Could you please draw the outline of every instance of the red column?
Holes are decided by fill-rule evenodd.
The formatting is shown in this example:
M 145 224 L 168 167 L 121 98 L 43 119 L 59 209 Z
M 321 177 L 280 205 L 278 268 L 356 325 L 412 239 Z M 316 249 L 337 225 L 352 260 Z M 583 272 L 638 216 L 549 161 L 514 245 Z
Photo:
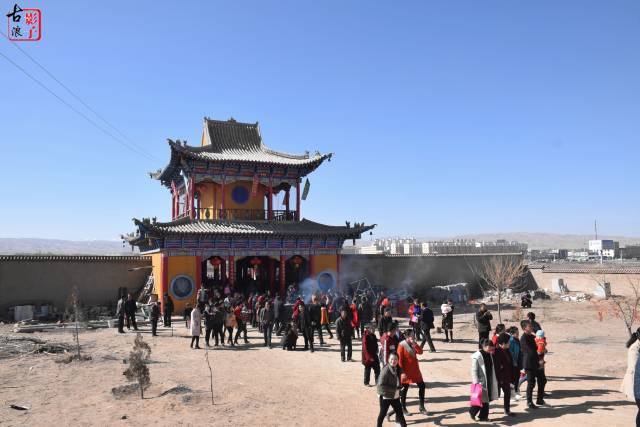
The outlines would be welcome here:
M 290 205 L 290 198 L 289 200 L 290 194 L 290 188 L 287 188 L 285 191 L 285 207 L 286 215 L 285 217 L 288 221 L 289 219 Z
M 160 295 L 158 296 L 161 304 L 161 310 L 164 314 L 164 294 L 168 292 L 168 257 L 165 253 L 161 254 L 160 274 L 161 283 L 160 284 Z
M 286 262 L 285 257 L 284 255 L 280 255 L 279 277 L 280 291 L 280 293 L 281 297 L 285 297 L 286 293 L 286 281 L 285 274 Z
M 310 254 L 308 258 L 308 269 L 309 277 L 313 279 L 314 278 L 316 273 L 315 270 L 315 264 L 314 266 L 315 260 L 315 256 L 312 254 Z
M 341 291 L 340 280 L 341 260 L 341 254 L 339 253 L 337 254 L 336 255 L 336 288 Z
M 172 221 L 175 217 L 175 195 L 172 190 L 172 205 L 171 210 L 172 208 L 171 215 Z
M 273 297 L 275 290 L 275 261 L 271 258 L 269 258 L 269 267 L 268 265 L 269 271 L 268 270 L 269 277 L 270 292 Z
M 221 207 L 223 218 L 226 218 L 224 217 L 225 213 L 224 211 L 225 207 L 225 181 L 224 177 L 223 177 L 221 185 Z
M 271 178 L 269 178 L 267 207 L 268 213 L 267 219 L 272 220 L 273 218 L 273 190 Z
M 230 285 L 234 286 L 235 284 L 235 260 L 233 255 L 229 255 L 228 259 L 229 261 L 229 277 L 228 277 Z
M 202 257 L 200 256 L 196 256 L 195 259 L 196 266 L 195 267 L 195 275 L 196 295 L 197 295 L 198 290 L 201 288 L 202 284 Z
M 297 200 L 296 207 L 296 220 L 299 221 L 301 220 L 301 208 L 300 204 L 301 204 L 300 183 L 300 179 L 299 177 L 296 183 L 296 196 Z
M 195 183 L 193 177 L 189 177 L 190 183 L 189 194 L 186 196 L 189 197 L 189 205 L 190 209 L 189 214 L 190 219 L 194 219 L 195 217 L 195 202 L 194 204 L 195 187 L 194 189 Z
M 220 264 L 220 275 L 221 273 L 220 279 L 224 282 L 226 278 L 227 280 L 226 269 L 226 260 L 222 260 L 224 261 Z

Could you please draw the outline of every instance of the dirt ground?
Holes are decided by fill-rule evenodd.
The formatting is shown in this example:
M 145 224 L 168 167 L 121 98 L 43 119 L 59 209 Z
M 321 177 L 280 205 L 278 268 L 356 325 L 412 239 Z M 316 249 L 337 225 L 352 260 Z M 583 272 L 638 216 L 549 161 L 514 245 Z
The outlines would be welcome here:
M 84 353 L 91 356 L 93 360 L 66 364 L 56 363 L 59 355 L 37 354 L 0 360 L 0 426 L 166 425 L 301 426 L 374 426 L 378 411 L 378 400 L 375 389 L 363 387 L 363 368 L 360 362 L 360 341 L 354 341 L 354 363 L 341 363 L 337 341 L 333 340 L 313 354 L 301 351 L 287 352 L 279 348 L 265 349 L 256 330 L 249 330 L 250 344 L 235 349 L 221 348 L 208 352 L 213 365 L 215 405 L 211 404 L 208 370 L 204 350 L 190 350 L 184 322 L 175 322 L 173 332 L 160 326 L 160 337 L 153 338 L 145 327 L 142 334 L 152 347 L 150 370 L 152 383 L 143 400 L 136 394 L 117 399 L 110 390 L 128 383 L 122 373 L 135 336 L 132 332 L 120 337 L 114 329 L 83 332 L 80 337 Z M 626 365 L 625 332 L 620 319 L 599 321 L 589 303 L 548 301 L 543 303 L 536 301 L 533 309 L 547 335 L 550 353 L 547 357 L 548 406 L 531 412 L 521 400 L 511 408 L 518 416 L 508 420 L 503 417 L 501 401 L 492 401 L 490 416 L 495 425 L 560 426 L 632 426 L 636 410 L 618 391 Z M 417 388 L 409 390 L 408 406 L 413 415 L 407 417 L 408 424 L 459 426 L 475 425 L 468 415 L 470 355 L 476 348 L 476 335 L 470 315 L 457 315 L 455 325 L 456 343 L 446 345 L 436 333 L 436 353 L 425 353 L 420 364 L 427 386 L 427 416 L 418 415 Z M 70 332 L 48 332 L 29 335 L 51 342 L 71 342 Z M 0 336 L 13 335 L 10 325 L 0 326 Z M 10 403 L 28 406 L 26 411 L 10 409 Z M 512 312 L 506 311 L 502 318 L 512 320 Z M 172 390 L 177 385 L 187 389 Z

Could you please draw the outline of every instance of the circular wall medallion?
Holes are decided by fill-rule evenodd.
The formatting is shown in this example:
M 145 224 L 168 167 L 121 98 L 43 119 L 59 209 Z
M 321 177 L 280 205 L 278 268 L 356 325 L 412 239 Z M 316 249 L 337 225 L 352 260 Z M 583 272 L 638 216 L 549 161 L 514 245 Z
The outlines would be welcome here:
M 326 271 L 320 272 L 317 276 L 317 280 L 318 286 L 321 290 L 326 291 L 330 290 L 335 286 L 336 282 L 335 276 L 333 272 L 328 270 L 324 270 Z
M 193 295 L 195 290 L 195 285 L 193 280 L 190 276 L 184 275 L 176 275 L 172 280 L 170 285 L 170 289 L 172 296 L 179 300 L 187 299 Z
M 249 191 L 245 186 L 241 185 L 238 185 L 233 188 L 231 195 L 234 202 L 241 205 L 242 204 L 246 204 L 249 199 Z

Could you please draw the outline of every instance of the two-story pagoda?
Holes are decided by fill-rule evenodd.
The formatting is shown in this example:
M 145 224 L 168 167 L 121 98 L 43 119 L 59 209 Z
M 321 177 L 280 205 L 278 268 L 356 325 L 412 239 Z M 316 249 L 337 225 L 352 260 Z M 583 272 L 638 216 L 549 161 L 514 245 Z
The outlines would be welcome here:
M 229 286 L 241 292 L 266 291 L 283 295 L 289 285 L 297 285 L 309 277 L 322 289 L 327 290 L 340 285 L 340 251 L 345 240 L 360 238 L 362 233 L 375 227 L 358 224 L 351 226 L 329 226 L 301 218 L 301 180 L 330 158 L 331 154 L 295 155 L 274 151 L 263 145 L 258 124 L 241 123 L 234 120 L 222 121 L 205 118 L 200 148 L 178 141 L 168 140 L 171 156 L 169 163 L 163 170 L 150 174 L 171 191 L 171 222 L 133 219 L 138 230 L 122 237 L 152 259 L 155 293 L 160 296 L 167 292 L 175 300 L 177 311 L 188 302 L 194 303 L 197 290 L 202 286 Z M 274 198 L 279 194 L 284 209 L 274 209 Z

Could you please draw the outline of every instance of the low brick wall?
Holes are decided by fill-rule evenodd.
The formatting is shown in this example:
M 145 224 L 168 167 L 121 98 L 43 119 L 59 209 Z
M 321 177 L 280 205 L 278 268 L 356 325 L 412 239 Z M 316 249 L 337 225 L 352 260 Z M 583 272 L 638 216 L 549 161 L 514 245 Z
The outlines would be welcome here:
M 152 264 L 148 258 L 137 256 L 0 256 L 0 317 L 5 318 L 9 307 L 24 304 L 50 304 L 63 311 L 73 287 L 77 286 L 80 299 L 84 305 L 107 305 L 116 303 L 118 289 L 123 286 L 131 290 L 138 290 L 145 282 L 151 270 L 147 268 L 131 271 L 127 269 L 138 267 L 147 267 Z

